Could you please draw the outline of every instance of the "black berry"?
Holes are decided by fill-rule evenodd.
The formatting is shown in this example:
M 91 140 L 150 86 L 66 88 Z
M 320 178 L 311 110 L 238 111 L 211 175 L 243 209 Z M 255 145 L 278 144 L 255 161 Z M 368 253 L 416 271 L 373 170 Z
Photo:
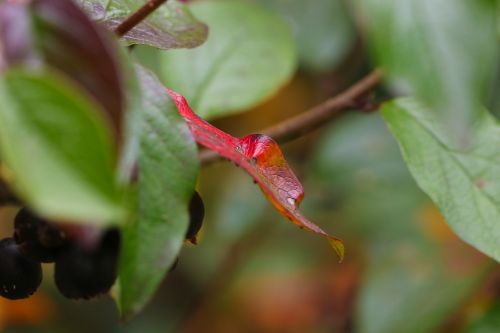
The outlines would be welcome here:
M 189 225 L 185 238 L 185 239 L 190 241 L 191 243 L 195 244 L 197 243 L 196 236 L 201 228 L 204 217 L 205 211 L 204 205 L 201 197 L 197 191 L 195 191 L 190 201 L 189 208 L 189 214 L 190 218 Z
M 28 297 L 36 291 L 42 280 L 41 264 L 27 257 L 22 254 L 13 238 L 0 239 L 0 295 L 9 299 L 20 299 Z
M 34 214 L 26 208 L 22 208 L 15 217 L 14 229 L 15 227 L 14 238 L 22 253 L 36 261 L 45 262 L 53 262 L 64 244 L 64 233 L 55 226 L 50 224 L 46 221 Z
M 120 232 L 116 229 L 112 229 L 105 232 L 103 236 L 97 244 L 92 248 L 83 245 L 76 240 L 68 242 L 59 255 L 55 263 L 55 283 L 62 295 L 68 298 L 75 299 L 88 299 L 104 293 L 108 292 L 116 279 L 118 258 L 120 246 Z

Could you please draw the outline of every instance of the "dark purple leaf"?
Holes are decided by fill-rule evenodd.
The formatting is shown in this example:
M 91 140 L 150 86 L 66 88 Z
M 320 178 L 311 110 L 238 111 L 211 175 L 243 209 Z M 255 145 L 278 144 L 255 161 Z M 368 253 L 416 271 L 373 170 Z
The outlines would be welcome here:
M 124 39 L 131 44 L 143 44 L 162 49 L 183 48 L 193 48 L 203 43 L 207 39 L 208 27 L 199 21 L 192 15 L 187 6 L 175 0 L 169 0 L 124 36 Z M 146 2 L 142 0 L 79 0 L 79 2 L 86 12 L 96 20 L 102 22 L 111 30 L 117 26 L 136 10 Z
M 32 62 L 35 58 L 31 42 L 30 19 L 26 5 L 18 2 L 4 2 L 0 4 L 0 70 L 8 66 L 14 65 L 18 63 Z
M 117 136 L 121 138 L 122 116 L 122 111 L 124 107 L 124 99 L 119 64 L 117 60 L 117 49 L 113 40 L 104 29 L 93 23 L 79 7 L 71 1 L 65 0 L 34 0 L 31 6 L 33 18 L 33 27 L 37 46 L 40 51 L 45 62 L 63 72 L 72 79 L 81 85 L 89 92 L 91 96 L 101 104 L 106 112 L 107 117 Z

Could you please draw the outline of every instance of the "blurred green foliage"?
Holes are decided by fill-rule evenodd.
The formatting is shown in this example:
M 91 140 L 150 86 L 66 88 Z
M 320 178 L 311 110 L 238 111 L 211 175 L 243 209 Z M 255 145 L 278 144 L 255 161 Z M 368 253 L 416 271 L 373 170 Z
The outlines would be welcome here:
M 495 11 L 497 5 L 496 1 L 486 0 L 473 1 L 463 0 L 445 0 L 441 1 L 427 0 L 418 1 L 406 0 L 358 0 L 358 7 L 363 19 L 374 60 L 386 71 L 388 81 L 399 94 L 410 94 L 422 100 L 435 112 L 441 115 L 440 121 L 446 125 L 446 130 L 451 132 L 455 147 L 464 147 L 472 123 L 491 90 L 491 86 L 497 64 L 498 48 L 496 27 L 497 15 Z
M 278 17 L 258 6 L 239 1 L 224 0 L 195 3 L 190 7 L 195 15 L 210 25 L 210 33 L 208 39 L 203 45 L 193 50 L 174 50 L 160 54 L 160 75 L 167 86 L 181 94 L 189 101 L 191 107 L 202 117 L 211 118 L 248 109 L 271 95 L 288 80 L 295 70 L 296 56 L 290 29 Z
M 129 244 L 122 259 L 122 295 L 129 297 L 127 308 L 135 312 L 158 290 L 143 312 L 125 325 L 119 324 L 119 316 L 110 297 L 84 303 L 74 303 L 59 296 L 48 278 L 37 296 L 15 304 L 0 300 L 0 325 L 6 333 L 41 332 L 105 332 L 148 333 L 165 332 L 360 333 L 403 333 L 450 332 L 483 333 L 500 331 L 499 287 L 498 265 L 456 237 L 446 224 L 455 224 L 454 218 L 444 221 L 437 208 L 417 186 L 412 174 L 422 186 L 409 157 L 403 137 L 414 136 L 418 154 L 446 148 L 409 126 L 396 127 L 407 110 L 386 110 L 384 116 L 406 153 L 404 162 L 397 144 L 380 115 L 354 111 L 329 125 L 284 147 L 285 154 L 304 185 L 306 195 L 302 208 L 318 225 L 343 237 L 347 249 L 345 262 L 339 265 L 332 250 L 317 237 L 294 228 L 267 203 L 251 178 L 227 162 L 201 168 L 197 184 L 208 211 L 197 246 L 184 245 L 176 268 L 162 282 L 162 276 L 177 255 L 186 225 L 185 206 L 189 191 L 194 185 L 195 162 L 193 142 L 177 141 L 175 134 L 186 135 L 168 100 L 154 99 L 159 85 L 144 85 L 148 116 L 142 138 L 143 152 L 148 157 L 143 181 L 148 190 L 138 196 L 151 215 L 142 215 L 145 224 L 127 224 Z M 211 28 L 207 42 L 197 49 L 160 51 L 143 45 L 131 50 L 132 57 L 152 69 L 166 84 L 187 96 L 196 112 L 208 117 L 223 117 L 215 123 L 230 133 L 238 133 L 248 126 L 248 116 L 256 124 L 304 111 L 303 105 L 313 106 L 367 72 L 369 64 L 381 65 L 388 74 L 389 89 L 376 91 L 376 99 L 386 100 L 404 91 L 412 91 L 429 103 L 433 112 L 451 112 L 457 124 L 477 116 L 475 106 L 485 102 L 492 76 L 498 42 L 493 27 L 496 20 L 493 7 L 497 2 L 482 0 L 474 4 L 464 1 L 361 1 L 319 0 L 313 2 L 289 0 L 194 1 L 177 13 L 197 32 L 191 40 L 181 33 L 178 41 L 200 43 L 203 27 L 188 11 Z M 437 189 L 450 192 L 445 199 L 435 200 L 448 218 L 449 198 L 467 198 L 471 191 L 456 188 L 454 170 L 437 159 L 434 167 L 453 178 L 447 186 L 439 176 L 426 181 Z M 467 236 L 474 227 L 481 228 L 477 216 L 467 215 L 463 222 Z M 484 253 L 496 252 L 495 216 L 490 217 L 492 245 Z M 299 93 L 285 84 L 292 77 L 307 83 Z M 493 157 L 497 146 L 487 137 L 483 146 Z M 170 225 L 149 223 L 159 216 L 168 217 Z M 268 98 L 273 108 L 250 108 Z M 131 42 L 151 45 L 148 34 Z M 1 209 L 0 218 L 10 223 L 12 214 Z M 156 16 L 146 31 L 151 33 L 159 22 Z M 458 208 L 473 211 L 467 199 Z M 360 57 L 362 62 L 351 62 L 350 54 Z M 423 170 L 436 177 L 435 168 Z M 115 180 L 103 171 L 100 177 Z

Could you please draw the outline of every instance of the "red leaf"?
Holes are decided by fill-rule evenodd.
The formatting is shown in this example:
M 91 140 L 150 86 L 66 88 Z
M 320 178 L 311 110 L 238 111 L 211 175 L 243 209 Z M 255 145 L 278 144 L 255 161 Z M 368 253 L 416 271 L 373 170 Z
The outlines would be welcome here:
M 342 241 L 328 234 L 319 227 L 310 221 L 299 211 L 298 207 L 304 196 L 302 185 L 288 165 L 277 143 L 269 136 L 258 134 L 251 134 L 240 139 L 232 136 L 218 129 L 197 116 L 191 109 L 183 96 L 171 90 L 167 90 L 178 107 L 180 113 L 186 121 L 196 141 L 202 145 L 214 151 L 245 169 L 254 179 L 268 199 L 280 213 L 301 228 L 321 235 L 327 238 L 342 261 L 344 254 L 344 247 Z

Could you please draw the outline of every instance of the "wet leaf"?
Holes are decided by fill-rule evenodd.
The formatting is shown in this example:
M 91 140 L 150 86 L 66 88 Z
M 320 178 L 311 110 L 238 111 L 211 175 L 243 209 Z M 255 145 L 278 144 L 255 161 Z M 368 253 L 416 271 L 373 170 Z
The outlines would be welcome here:
M 129 318 L 141 310 L 153 295 L 165 275 L 176 259 L 184 240 L 188 224 L 188 205 L 195 185 L 198 162 L 196 147 L 187 127 L 176 110 L 174 104 L 161 84 L 153 74 L 138 66 L 138 74 L 143 95 L 143 105 L 141 119 L 137 193 L 138 191 L 138 213 L 134 220 L 126 225 L 124 231 L 124 240 L 119 269 L 119 285 L 118 302 L 122 317 Z
M 194 14 L 210 26 L 210 34 L 206 43 L 195 50 L 173 50 L 160 55 L 161 77 L 166 85 L 182 94 L 188 99 L 197 113 L 204 117 L 214 117 L 245 110 L 269 97 L 288 81 L 295 69 L 296 61 L 296 53 L 292 35 L 286 23 L 277 16 L 255 5 L 238 1 L 227 0 L 223 1 L 208 1 L 196 2 L 190 5 Z
M 125 35 L 124 38 L 129 44 L 143 44 L 162 49 L 183 48 L 193 48 L 198 46 L 206 40 L 208 31 L 207 26 L 199 21 L 192 15 L 187 6 L 176 0 L 169 0 Z M 110 29 L 114 29 L 130 15 L 143 5 L 145 2 L 141 0 L 78 0 L 83 8 L 96 20 L 101 22 Z
M 440 209 L 449 225 L 462 239 L 498 261 L 500 260 L 500 250 L 498 243 L 500 236 L 500 203 L 498 197 L 500 186 L 499 178 L 500 172 L 499 146 L 500 138 L 500 128 L 497 120 L 483 109 L 478 111 L 478 118 L 471 131 L 471 146 L 466 150 L 455 150 L 446 143 L 450 141 L 446 131 L 436 119 L 436 115 L 414 99 L 404 98 L 383 105 L 382 113 L 391 130 L 398 141 L 407 165 L 422 190 L 427 193 Z
M 118 223 L 122 222 L 126 213 L 123 203 L 122 190 L 116 181 L 114 157 L 110 132 L 97 110 L 99 106 L 86 98 L 84 93 L 63 77 L 55 73 L 47 71 L 13 70 L 4 73 L 0 80 L 0 152 L 8 171 L 5 175 L 19 196 L 42 215 L 55 220 L 83 221 L 101 224 Z
M 328 240 L 337 253 L 341 260 L 344 255 L 344 246 L 340 240 L 328 234 L 316 225 L 308 220 L 300 211 L 298 207 L 304 195 L 302 185 L 290 168 L 276 142 L 270 137 L 259 134 L 252 134 L 239 139 L 228 134 L 214 127 L 196 115 L 191 109 L 184 98 L 170 89 L 169 91 L 181 114 L 187 122 L 192 134 L 198 143 L 214 151 L 245 169 L 259 186 L 267 198 L 282 215 L 301 228 L 323 236 Z

